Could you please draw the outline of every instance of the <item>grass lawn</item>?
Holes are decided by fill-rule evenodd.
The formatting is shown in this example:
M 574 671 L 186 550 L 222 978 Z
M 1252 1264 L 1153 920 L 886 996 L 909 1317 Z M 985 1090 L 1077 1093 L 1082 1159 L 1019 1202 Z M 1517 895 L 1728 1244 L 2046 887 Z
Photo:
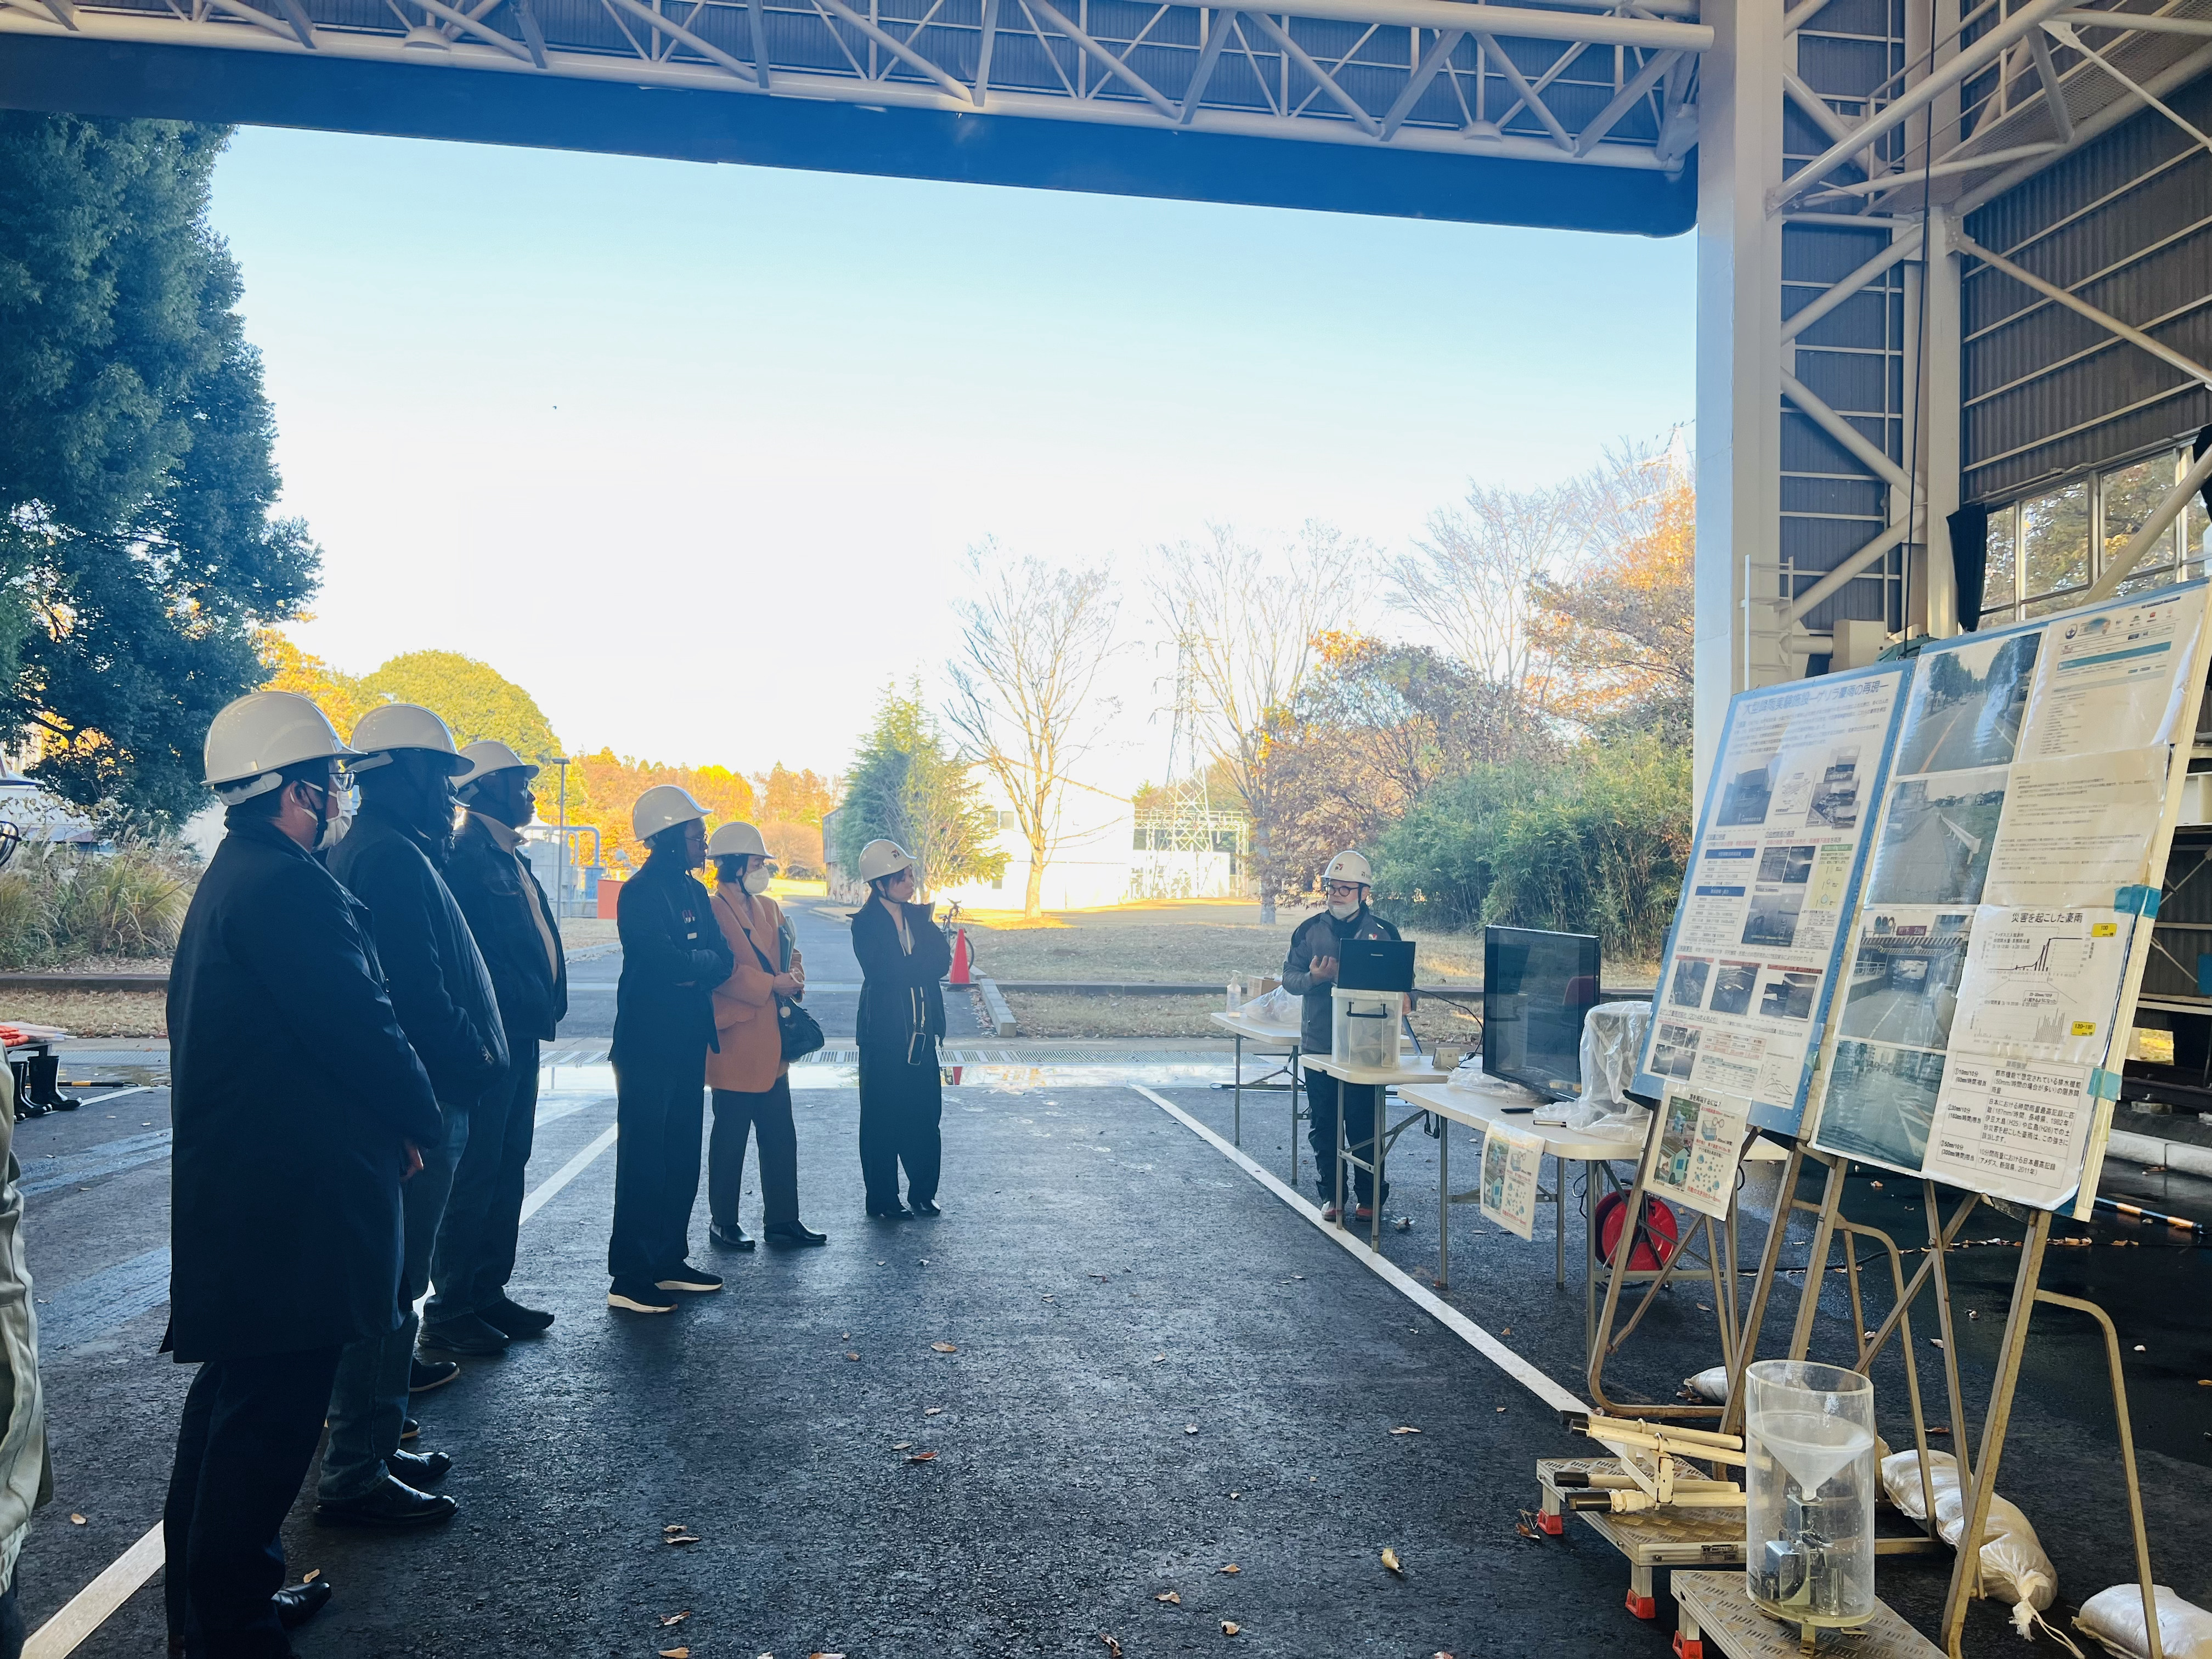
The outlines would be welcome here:
M 150 1037 L 166 1036 L 166 995 L 157 992 L 29 993 L 0 992 L 0 1021 L 58 1026 L 76 1036 Z
M 1230 1035 L 1207 1017 L 1224 1006 L 1222 997 L 1013 993 L 1006 997 L 1022 1039 L 1091 1039 L 1112 1037 L 1218 1038 L 1226 1042 Z M 1414 1028 L 1425 1045 L 1437 1042 L 1465 1047 L 1480 1043 L 1479 1007 L 1430 999 L 1415 1010 Z

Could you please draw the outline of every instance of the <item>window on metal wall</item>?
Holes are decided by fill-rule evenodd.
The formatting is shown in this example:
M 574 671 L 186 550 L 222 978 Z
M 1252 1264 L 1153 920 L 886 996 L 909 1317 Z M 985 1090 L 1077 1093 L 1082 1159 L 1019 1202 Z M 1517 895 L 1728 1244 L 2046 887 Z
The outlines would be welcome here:
M 2049 614 L 2076 604 L 2094 577 L 2129 545 L 2188 465 L 2186 452 L 2173 450 L 1990 511 L 1983 617 L 1988 625 Z M 2147 553 L 2119 591 L 2134 593 L 2203 574 L 2203 542 L 2208 520 L 2201 499 L 2193 496 L 2184 512 Z

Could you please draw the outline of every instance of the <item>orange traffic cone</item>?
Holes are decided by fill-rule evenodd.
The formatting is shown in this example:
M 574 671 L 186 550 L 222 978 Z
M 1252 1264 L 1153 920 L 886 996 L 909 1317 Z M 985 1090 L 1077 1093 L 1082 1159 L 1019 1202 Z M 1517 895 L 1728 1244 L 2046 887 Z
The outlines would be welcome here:
M 949 980 L 951 985 L 959 987 L 971 985 L 972 957 L 966 930 L 963 926 L 957 933 Z

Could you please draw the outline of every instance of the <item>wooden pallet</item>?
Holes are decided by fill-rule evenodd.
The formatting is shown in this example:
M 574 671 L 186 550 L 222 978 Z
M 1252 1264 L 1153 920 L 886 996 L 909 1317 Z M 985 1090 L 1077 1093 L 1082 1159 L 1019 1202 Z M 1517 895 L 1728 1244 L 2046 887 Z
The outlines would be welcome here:
M 1631 1571 L 1625 1606 L 1638 1619 L 1657 1618 L 1655 1572 L 1662 1568 L 1741 1566 L 1746 1559 L 1744 1514 L 1741 1509 L 1662 1509 L 1628 1514 L 1588 1509 L 1572 1511 L 1627 1559 Z M 1551 1535 L 1562 1535 L 1568 1510 L 1554 1477 L 1559 1472 L 1619 1474 L 1625 1466 L 1616 1458 L 1539 1459 L 1536 1470 L 1541 1492 L 1540 1525 Z

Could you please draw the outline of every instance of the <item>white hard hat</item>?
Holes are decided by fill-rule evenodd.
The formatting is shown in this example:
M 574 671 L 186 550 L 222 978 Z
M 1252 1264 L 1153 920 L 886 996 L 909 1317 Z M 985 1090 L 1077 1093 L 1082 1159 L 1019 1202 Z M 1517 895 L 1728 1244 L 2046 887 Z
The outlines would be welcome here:
M 465 787 L 491 774 L 508 769 L 520 769 L 526 778 L 534 778 L 541 769 L 538 766 L 524 761 L 510 745 L 497 739 L 483 739 L 466 745 L 459 750 L 460 757 L 469 763 L 470 770 L 459 775 L 457 781 L 461 787 Z
M 367 758 L 353 766 L 356 773 L 390 764 L 396 750 L 409 750 L 444 756 L 448 775 L 457 775 L 470 770 L 470 763 L 459 755 L 446 722 L 433 711 L 415 703 L 390 703 L 375 708 L 356 722 L 352 747 Z
M 750 823 L 734 822 L 726 823 L 714 830 L 708 845 L 708 855 L 711 858 L 746 854 L 768 857 L 769 852 L 759 830 Z
M 887 839 L 878 839 L 866 843 L 860 851 L 858 872 L 862 881 L 871 881 L 912 868 L 916 863 L 915 859 L 896 842 Z
M 346 762 L 357 757 L 341 744 L 331 723 L 307 696 L 283 691 L 258 691 L 238 698 L 219 711 L 211 724 L 204 744 L 205 781 L 227 805 L 251 799 L 280 787 L 280 769 L 302 761 L 325 757 Z
M 1332 859 L 1323 872 L 1323 884 L 1342 881 L 1372 886 L 1372 873 L 1369 860 L 1358 851 L 1347 849 L 1338 854 Z
M 664 784 L 647 788 L 632 805 L 633 831 L 641 842 L 649 841 L 663 830 L 692 820 L 704 822 L 708 811 L 681 787 Z

